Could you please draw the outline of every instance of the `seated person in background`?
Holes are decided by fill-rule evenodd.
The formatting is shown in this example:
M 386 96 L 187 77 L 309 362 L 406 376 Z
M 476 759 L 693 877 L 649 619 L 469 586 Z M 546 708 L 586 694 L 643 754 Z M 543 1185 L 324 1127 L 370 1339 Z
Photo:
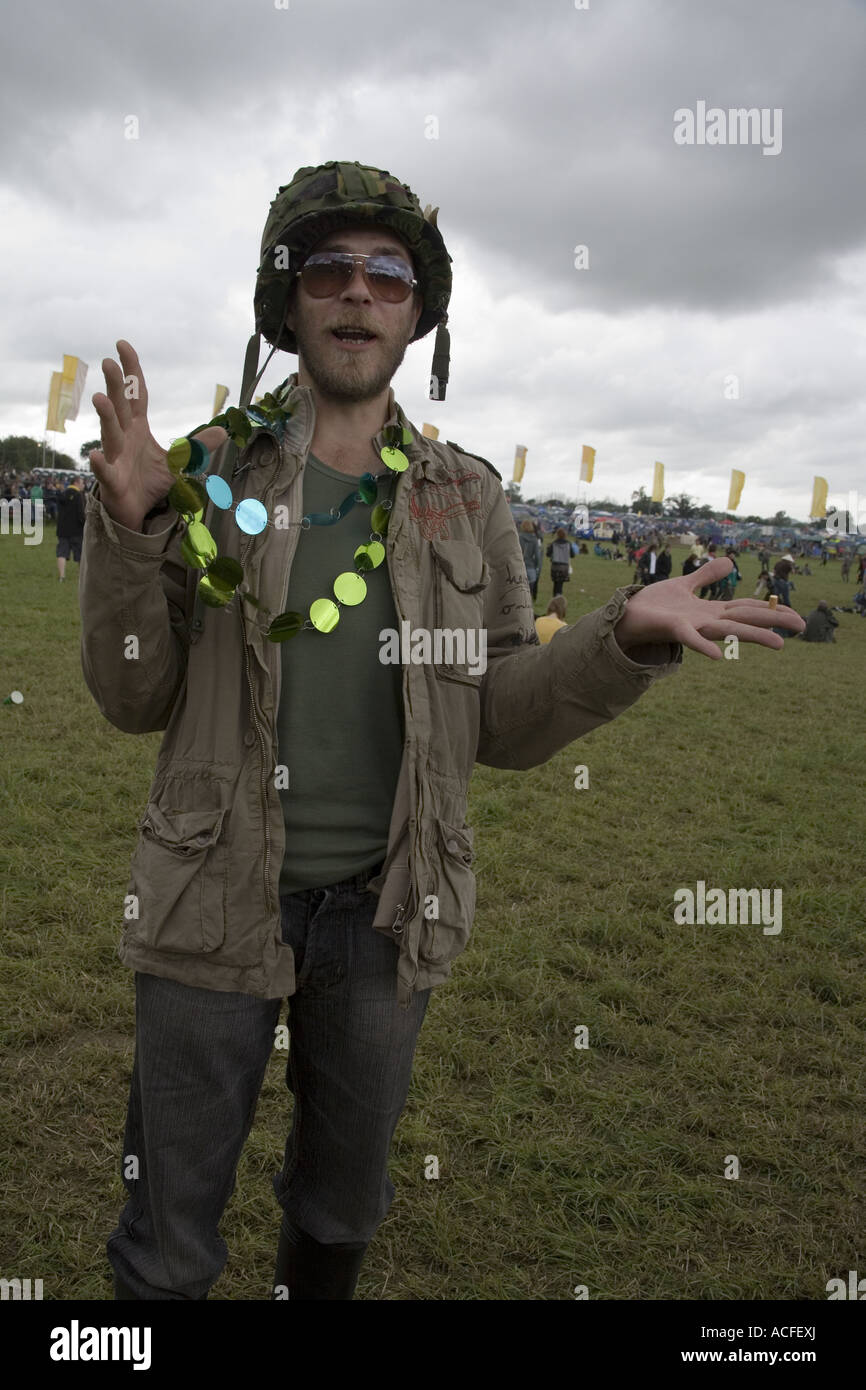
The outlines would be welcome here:
M 771 578 L 768 570 L 765 569 L 760 572 L 758 583 L 754 591 L 753 598 L 760 599 L 768 598 L 772 591 L 772 587 Z
M 566 611 L 566 600 L 564 596 L 559 595 L 552 598 L 548 605 L 546 615 L 535 620 L 536 630 L 541 644 L 547 644 L 556 632 L 568 625 L 565 621 Z
M 820 601 L 816 609 L 806 617 L 806 629 L 798 635 L 804 640 L 814 642 L 835 642 L 835 628 L 839 625 L 837 620 L 832 614 L 826 601 Z
M 862 616 L 866 617 L 866 589 L 853 595 L 853 603 L 856 611 Z

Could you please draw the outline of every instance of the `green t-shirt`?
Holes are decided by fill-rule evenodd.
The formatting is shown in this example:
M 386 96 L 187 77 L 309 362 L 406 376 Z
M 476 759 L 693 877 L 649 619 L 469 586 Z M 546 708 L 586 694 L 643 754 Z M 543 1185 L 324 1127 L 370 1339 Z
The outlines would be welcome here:
M 286 851 L 280 877 L 280 894 L 329 885 L 375 865 L 384 858 L 403 749 L 402 665 L 380 663 L 380 631 L 385 628 L 399 629 L 386 561 L 365 576 L 368 594 L 360 605 L 341 607 L 338 625 L 330 632 L 304 631 L 281 644 L 282 678 L 280 706 L 277 713 L 278 763 L 288 767 L 288 788 L 280 790 L 286 833 Z M 308 615 L 310 604 L 318 597 L 333 598 L 333 582 L 340 572 L 354 570 L 354 549 L 370 539 L 372 507 L 359 501 L 336 525 L 301 528 L 290 574 L 286 608 Z M 309 454 L 303 476 L 303 513 L 324 512 L 339 505 L 360 479 L 337 472 Z M 392 495 L 392 471 L 385 469 L 379 479 L 379 501 Z

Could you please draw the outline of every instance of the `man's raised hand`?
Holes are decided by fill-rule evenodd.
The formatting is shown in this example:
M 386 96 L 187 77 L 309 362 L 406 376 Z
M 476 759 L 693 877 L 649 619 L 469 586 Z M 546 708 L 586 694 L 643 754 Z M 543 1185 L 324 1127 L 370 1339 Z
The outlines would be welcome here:
M 722 652 L 714 643 L 732 635 L 740 640 L 778 649 L 784 647 L 784 639 L 770 629 L 777 627 L 796 633 L 806 628 L 803 619 L 787 605 L 772 610 L 765 601 L 747 598 L 722 602 L 698 599 L 695 590 L 723 579 L 734 568 L 731 559 L 721 558 L 702 566 L 688 575 L 651 584 L 629 598 L 624 614 L 613 629 L 617 643 L 627 655 L 629 648 L 649 643 L 679 643 L 714 659 L 722 659 Z
M 147 418 L 148 394 L 138 355 L 128 342 L 119 339 L 117 346 L 121 366 L 107 357 L 102 364 L 108 394 L 97 393 L 91 398 L 101 422 L 102 450 L 92 450 L 89 456 L 92 470 L 100 486 L 100 499 L 111 517 L 127 529 L 140 530 L 145 515 L 168 494 L 176 479 L 167 466 L 167 451 L 158 444 L 151 433 Z M 213 425 L 194 436 L 212 453 L 227 439 L 227 431 Z

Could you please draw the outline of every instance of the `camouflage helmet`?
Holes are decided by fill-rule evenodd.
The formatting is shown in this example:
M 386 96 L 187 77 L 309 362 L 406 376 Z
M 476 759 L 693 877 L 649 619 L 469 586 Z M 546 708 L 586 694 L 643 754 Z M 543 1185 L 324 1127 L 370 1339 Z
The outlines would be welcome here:
M 423 297 L 423 308 L 411 342 L 421 338 L 446 321 L 452 282 L 449 256 L 436 222 L 438 209 L 423 208 L 411 189 L 386 171 L 352 162 L 332 161 L 322 165 L 298 169 L 290 183 L 281 187 L 273 200 L 263 234 L 254 300 L 256 328 L 274 348 L 296 353 L 298 349 L 294 334 L 285 322 L 288 295 L 297 271 L 317 241 L 342 225 L 367 221 L 388 226 L 404 240 L 414 257 L 415 271 Z

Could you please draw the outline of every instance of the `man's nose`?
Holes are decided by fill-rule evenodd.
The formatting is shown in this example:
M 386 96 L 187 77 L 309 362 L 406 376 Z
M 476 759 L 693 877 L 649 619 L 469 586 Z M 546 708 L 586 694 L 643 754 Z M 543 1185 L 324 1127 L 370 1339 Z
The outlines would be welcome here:
M 363 272 L 363 264 L 355 263 L 350 281 L 346 284 L 341 297 L 348 296 L 355 299 L 363 299 L 372 300 Z

